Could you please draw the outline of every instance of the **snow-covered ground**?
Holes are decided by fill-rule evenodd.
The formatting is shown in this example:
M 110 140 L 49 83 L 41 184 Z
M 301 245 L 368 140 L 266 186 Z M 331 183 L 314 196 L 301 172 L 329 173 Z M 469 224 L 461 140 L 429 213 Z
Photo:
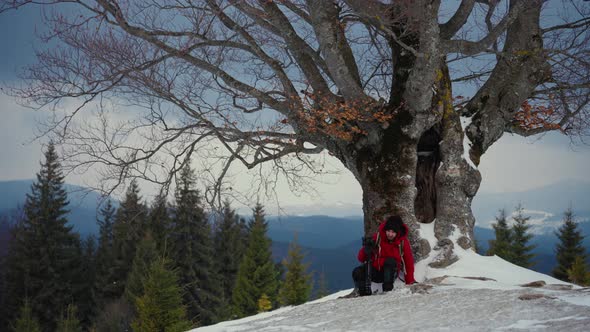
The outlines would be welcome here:
M 338 299 L 352 290 L 345 290 L 299 306 L 291 306 L 237 320 L 224 322 L 192 331 L 443 331 L 520 331 L 527 330 L 543 331 L 590 331 L 590 288 L 579 288 L 545 275 L 509 263 L 498 257 L 481 256 L 473 252 L 456 247 L 455 251 L 460 260 L 444 269 L 429 268 L 427 264 L 432 260 L 434 254 L 416 264 L 416 279 L 421 283 L 417 286 L 407 286 L 397 282 L 394 291 L 385 294 L 346 299 Z M 521 285 L 535 281 L 542 281 L 546 284 L 541 287 L 522 287 Z M 420 235 L 429 239 L 434 238 L 431 230 L 423 228 Z

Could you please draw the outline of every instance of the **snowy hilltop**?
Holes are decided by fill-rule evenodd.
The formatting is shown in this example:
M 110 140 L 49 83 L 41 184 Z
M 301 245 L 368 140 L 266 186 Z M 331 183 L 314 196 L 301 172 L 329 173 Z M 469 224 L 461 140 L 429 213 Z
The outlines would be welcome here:
M 551 331 L 587 331 L 590 324 L 590 288 L 581 288 L 542 274 L 511 264 L 496 256 L 481 256 L 471 251 L 454 248 L 460 260 L 444 269 L 438 269 L 427 267 L 433 255 L 417 263 L 415 274 L 419 284 L 408 286 L 398 281 L 393 291 L 385 294 L 354 298 L 339 298 L 350 293 L 351 288 L 299 306 L 291 306 L 245 318 L 196 329 L 191 331 L 389 331 L 488 331 L 546 330 Z

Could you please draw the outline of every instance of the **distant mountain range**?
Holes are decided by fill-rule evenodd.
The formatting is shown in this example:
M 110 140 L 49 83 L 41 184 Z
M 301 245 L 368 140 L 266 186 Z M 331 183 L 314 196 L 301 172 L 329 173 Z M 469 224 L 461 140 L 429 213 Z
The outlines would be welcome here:
M 273 241 L 273 256 L 277 262 L 286 256 L 288 245 L 297 235 L 297 240 L 307 254 L 310 270 L 317 271 L 316 278 L 323 269 L 328 281 L 329 286 L 332 291 L 351 287 L 351 269 L 357 265 L 356 254 L 360 247 L 363 230 L 362 218 L 357 211 L 356 216 L 350 216 L 360 205 L 356 207 L 352 204 L 327 205 L 323 204 L 303 209 L 303 207 L 284 207 L 295 215 L 278 217 L 268 216 L 269 234 Z M 483 193 L 474 198 L 473 209 L 477 220 L 475 233 L 481 253 L 488 249 L 488 240 L 495 238 L 491 225 L 499 209 L 505 208 L 508 215 L 519 202 L 523 204 L 526 214 L 531 216 L 530 225 L 535 236 L 532 241 L 535 245 L 536 264 L 533 269 L 540 272 L 549 273 L 555 265 L 554 247 L 558 240 L 554 233 L 561 223 L 563 213 L 571 204 L 581 229 L 586 238 L 584 243 L 590 255 L 590 183 L 567 181 L 533 190 L 514 193 Z M 71 212 L 69 218 L 75 229 L 83 235 L 96 234 L 98 230 L 96 222 L 96 207 L 101 195 L 78 186 L 67 185 Z M 16 206 L 23 203 L 26 193 L 30 192 L 31 180 L 0 182 L 0 215 L 10 214 Z M 0 223 L 0 242 L 6 235 L 5 227 Z M 331 212 L 337 216 L 327 216 L 322 212 Z M 305 215 L 313 212 L 322 213 L 321 215 Z
M 565 210 L 571 206 L 580 222 L 590 222 L 590 182 L 573 181 L 564 181 L 532 190 L 520 192 L 496 193 L 482 193 L 475 196 L 472 207 L 478 226 L 491 229 L 491 224 L 500 209 L 505 208 L 508 216 L 520 202 L 523 206 L 527 215 L 532 216 L 528 223 L 532 225 L 533 234 L 550 234 L 559 227 Z

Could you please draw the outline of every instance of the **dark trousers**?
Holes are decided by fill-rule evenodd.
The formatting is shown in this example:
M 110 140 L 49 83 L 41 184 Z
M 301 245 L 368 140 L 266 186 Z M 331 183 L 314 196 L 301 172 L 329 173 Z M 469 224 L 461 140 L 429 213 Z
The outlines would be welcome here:
M 383 291 L 391 291 L 393 288 L 393 284 L 397 276 L 397 262 L 392 258 L 388 258 L 385 262 L 383 268 L 380 270 L 375 269 L 372 265 L 370 268 L 370 276 L 367 275 L 367 266 L 364 264 L 353 269 L 352 273 L 352 277 L 356 288 L 360 289 L 364 289 L 371 281 L 377 283 L 382 283 L 382 287 Z

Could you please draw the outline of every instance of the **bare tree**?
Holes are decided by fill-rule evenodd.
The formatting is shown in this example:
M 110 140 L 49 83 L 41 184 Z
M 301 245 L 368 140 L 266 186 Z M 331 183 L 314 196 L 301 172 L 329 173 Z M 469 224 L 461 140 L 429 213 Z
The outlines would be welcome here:
M 202 175 L 217 170 L 213 194 L 222 191 L 223 177 L 235 161 L 251 169 L 268 162 L 296 188 L 307 175 L 320 171 L 314 156 L 326 151 L 350 170 L 362 187 L 365 233 L 373 232 L 381 218 L 397 212 L 411 225 L 413 244 L 419 259 L 436 250 L 433 266 L 445 266 L 457 260 L 453 247 L 473 248 L 474 219 L 470 205 L 482 179 L 477 167 L 484 152 L 506 132 L 527 136 L 557 129 L 566 134 L 587 134 L 589 83 L 589 5 L 583 1 L 497 0 L 461 0 L 452 5 L 435 0 L 186 0 L 136 1 L 110 0 L 60 1 L 56 0 L 2 1 L 0 11 L 35 2 L 54 6 L 55 10 L 48 18 L 50 46 L 38 53 L 38 63 L 23 72 L 28 84 L 12 92 L 35 106 L 57 110 L 60 115 L 48 129 L 60 135 L 64 146 L 71 148 L 69 158 L 78 167 L 105 166 L 105 178 L 119 183 L 126 178 L 140 176 L 166 185 L 189 158 L 215 161 L 204 166 Z M 75 125 L 73 120 L 83 108 L 96 108 L 100 121 Z M 127 120 L 114 122 L 104 115 L 109 108 L 119 109 L 128 105 Z M 419 230 L 433 222 L 437 243 L 430 244 Z M 73 110 L 62 114 L 65 105 L 71 99 L 76 105 Z M 465 96 L 453 96 L 453 88 L 466 91 Z M 264 175 L 267 186 L 275 177 Z M 156 174 L 171 174 L 162 179 Z

